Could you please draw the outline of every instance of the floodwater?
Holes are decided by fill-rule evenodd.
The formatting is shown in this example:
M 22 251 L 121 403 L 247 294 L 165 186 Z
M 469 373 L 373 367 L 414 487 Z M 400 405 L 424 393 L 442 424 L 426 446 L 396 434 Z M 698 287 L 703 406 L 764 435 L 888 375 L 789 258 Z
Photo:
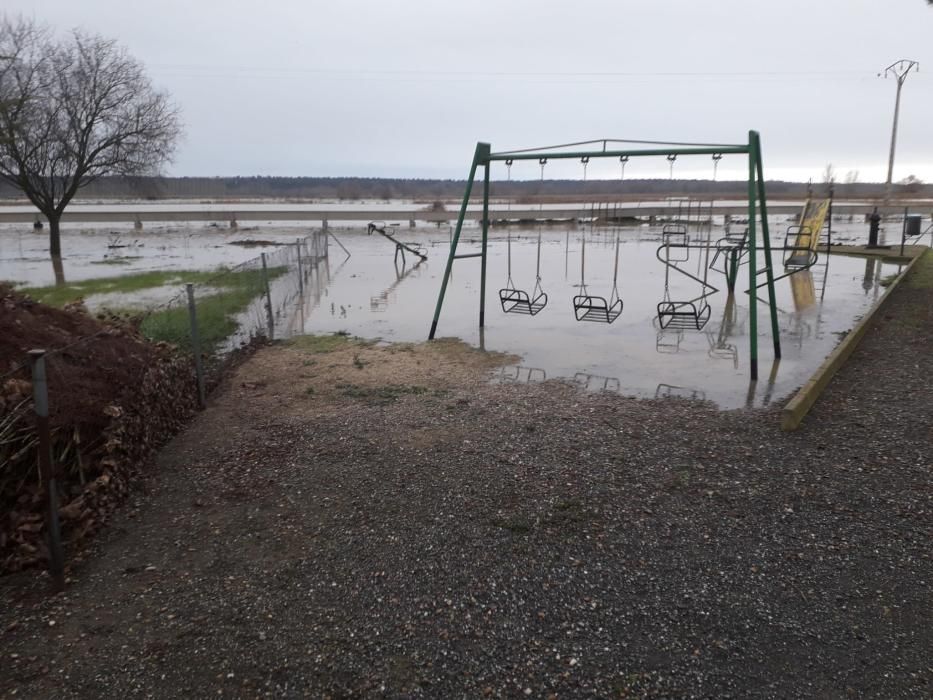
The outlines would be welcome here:
M 707 399 L 724 408 L 765 405 L 784 398 L 805 381 L 837 343 L 884 291 L 879 280 L 900 270 L 897 265 L 843 256 L 822 256 L 814 268 L 776 282 L 783 358 L 773 365 L 769 308 L 758 302 L 759 382 L 749 384 L 749 310 L 747 267 L 742 267 L 737 295 L 729 302 L 722 273 L 710 270 L 705 250 L 694 248 L 673 270 L 655 256 L 662 236 L 659 228 L 639 227 L 612 228 L 569 225 L 565 227 L 493 228 L 489 245 L 486 326 L 482 335 L 478 330 L 480 262 L 475 258 L 456 261 L 438 327 L 438 337 L 458 337 L 476 346 L 516 354 L 522 361 L 499 372 L 496 381 L 519 382 L 564 378 L 590 390 L 609 390 L 640 397 L 679 396 Z M 278 335 L 345 331 L 363 337 L 403 342 L 426 340 L 446 263 L 450 237 L 449 226 L 395 229 L 396 236 L 426 250 L 429 260 L 420 262 L 410 254 L 396 260 L 391 242 L 359 229 L 331 229 L 352 255 L 348 257 L 332 242 L 329 260 L 321 263 L 306 285 L 303 303 L 286 310 Z M 134 229 L 64 229 L 65 277 L 69 281 L 150 270 L 210 268 L 241 263 L 308 234 L 309 227 L 280 225 L 237 230 L 201 226 Z M 0 231 L 0 278 L 37 286 L 55 282 L 47 253 L 47 235 L 22 226 L 5 226 Z M 613 324 L 576 322 L 572 300 L 580 291 L 583 242 L 586 238 L 584 280 L 590 294 L 608 297 L 612 293 L 616 235 L 619 239 L 618 290 L 624 309 Z M 704 279 L 704 269 L 709 293 L 710 319 L 703 328 L 659 328 L 656 306 L 666 297 L 675 300 L 695 299 L 705 287 L 684 273 Z M 509 258 L 507 236 L 511 236 L 511 267 L 514 286 L 531 292 L 535 282 L 539 232 L 542 288 L 548 295 L 548 305 L 535 316 L 502 313 L 498 292 L 507 283 Z M 146 291 L 121 305 L 158 303 L 176 293 L 178 288 Z M 836 225 L 835 241 L 864 241 L 866 225 Z M 462 234 L 460 254 L 479 251 L 479 229 L 469 225 Z M 783 245 L 783 223 L 773 221 L 773 245 Z M 269 242 L 256 248 L 230 244 L 248 240 Z M 713 244 L 724 232 L 717 225 L 708 235 Z M 708 236 L 690 232 L 694 243 Z
M 622 314 L 611 324 L 575 321 L 573 297 L 580 293 L 582 247 L 586 237 L 585 282 L 589 293 L 608 297 L 612 291 L 616 230 L 580 228 L 562 230 L 541 229 L 541 286 L 548 295 L 548 305 L 535 316 L 502 312 L 498 293 L 508 278 L 508 245 L 505 230 L 495 230 L 489 245 L 486 325 L 482 335 L 478 329 L 480 259 L 457 260 L 439 321 L 437 337 L 459 337 L 474 345 L 520 355 L 521 363 L 501 370 L 496 381 L 525 382 L 563 377 L 591 390 L 611 390 L 638 397 L 677 396 L 707 399 L 724 408 L 765 405 L 785 397 L 807 379 L 843 336 L 884 292 L 879 280 L 900 270 L 898 265 L 844 256 L 822 256 L 817 266 L 776 283 L 783 358 L 774 365 L 768 305 L 758 302 L 759 382 L 749 384 L 749 311 L 747 266 L 742 268 L 738 294 L 729 302 L 722 273 L 709 270 L 706 282 L 721 290 L 706 297 L 712 313 L 703 330 L 659 328 L 656 305 L 665 298 L 665 269 L 668 299 L 689 300 L 702 294 L 703 285 L 658 261 L 659 230 L 620 229 L 618 290 L 623 302 Z M 403 229 L 398 238 L 418 241 L 430 258 L 422 263 L 408 254 L 405 263 L 393 260 L 393 246 L 381 237 L 346 233 L 340 238 L 353 255 L 344 263 L 334 251 L 323 280 L 310 293 L 293 326 L 309 333 L 345 332 L 392 341 L 423 341 L 428 333 L 447 257 L 448 234 L 409 234 Z M 535 284 L 539 229 L 511 230 L 513 285 L 530 292 Z M 690 258 L 676 264 L 701 280 L 708 261 L 704 250 L 689 249 Z M 479 240 L 475 232 L 466 231 L 458 253 L 477 252 Z M 722 232 L 711 233 L 713 243 Z
M 253 227 L 232 230 L 226 227 L 199 225 L 195 226 L 149 227 L 137 232 L 131 227 L 82 228 L 62 227 L 63 268 L 66 282 L 160 270 L 203 270 L 223 266 L 233 266 L 277 249 L 282 244 L 294 243 L 297 238 L 307 236 L 311 229 L 307 226 L 267 228 Z M 0 280 L 10 281 L 21 286 L 42 286 L 55 284 L 55 277 L 48 253 L 48 230 L 34 232 L 29 225 L 0 225 Z M 241 245 L 251 241 L 268 241 L 269 245 Z

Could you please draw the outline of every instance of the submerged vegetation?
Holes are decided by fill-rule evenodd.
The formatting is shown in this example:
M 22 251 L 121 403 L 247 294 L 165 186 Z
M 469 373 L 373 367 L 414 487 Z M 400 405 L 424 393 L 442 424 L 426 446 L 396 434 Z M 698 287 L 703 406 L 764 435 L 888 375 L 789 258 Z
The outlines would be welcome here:
M 218 276 L 222 271 L 165 270 L 142 272 L 126 275 L 88 279 L 68 284 L 39 287 L 30 287 L 18 290 L 39 302 L 52 306 L 59 307 L 95 294 L 130 293 L 171 285 L 181 285 L 187 283 L 201 283 Z
M 206 292 L 196 296 L 196 314 L 202 351 L 209 354 L 213 353 L 221 343 L 238 331 L 237 315 L 246 310 L 252 302 L 260 297 L 264 291 L 262 271 L 258 269 L 248 269 L 219 274 L 215 271 L 209 280 Z M 140 326 L 141 331 L 148 339 L 186 346 L 190 343 L 190 322 L 187 305 L 186 300 L 146 315 Z M 273 279 L 285 273 L 285 266 L 268 269 L 269 278 Z
M 97 294 L 127 294 L 164 287 L 179 287 L 178 293 L 171 302 L 148 312 L 134 307 L 131 302 L 121 302 L 109 311 L 117 316 L 136 317 L 143 313 L 139 331 L 150 340 L 169 342 L 187 347 L 190 341 L 190 324 L 187 305 L 181 286 L 188 283 L 202 285 L 196 292 L 196 309 L 201 345 L 204 352 L 211 353 L 238 329 L 237 316 L 265 292 L 260 269 L 229 270 L 221 268 L 209 271 L 176 270 L 143 272 L 115 277 L 87 279 L 67 285 L 27 288 L 21 291 L 39 302 L 58 307 Z M 287 267 L 275 267 L 268 270 L 269 279 L 273 279 L 285 273 Z

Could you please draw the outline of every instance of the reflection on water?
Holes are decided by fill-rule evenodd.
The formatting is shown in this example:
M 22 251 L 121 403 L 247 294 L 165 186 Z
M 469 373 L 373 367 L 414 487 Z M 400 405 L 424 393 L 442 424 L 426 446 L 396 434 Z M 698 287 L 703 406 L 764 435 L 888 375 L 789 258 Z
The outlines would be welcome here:
M 589 391 L 611 391 L 620 392 L 622 388 L 620 380 L 616 377 L 609 377 L 580 372 L 576 372 L 573 377 L 573 383 Z
M 547 381 L 547 374 L 544 369 L 519 365 L 501 367 L 495 377 L 495 381 L 499 383 L 530 383 Z

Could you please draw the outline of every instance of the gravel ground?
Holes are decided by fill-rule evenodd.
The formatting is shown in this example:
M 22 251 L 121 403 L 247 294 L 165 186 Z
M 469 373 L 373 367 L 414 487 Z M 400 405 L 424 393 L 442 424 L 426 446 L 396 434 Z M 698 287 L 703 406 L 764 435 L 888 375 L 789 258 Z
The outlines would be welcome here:
M 640 401 L 609 394 L 585 395 L 564 384 L 487 385 L 484 372 L 500 360 L 451 343 L 386 347 L 347 343 L 266 348 L 252 358 L 189 429 L 166 448 L 133 501 L 73 570 L 68 592 L 47 599 L 42 576 L 21 574 L 0 581 L 5 604 L 0 614 L 0 694 L 4 697 L 512 697 L 919 698 L 933 695 L 931 595 L 931 445 L 933 290 L 898 289 L 888 309 L 796 434 L 783 434 L 776 411 L 719 412 L 708 405 L 680 400 Z

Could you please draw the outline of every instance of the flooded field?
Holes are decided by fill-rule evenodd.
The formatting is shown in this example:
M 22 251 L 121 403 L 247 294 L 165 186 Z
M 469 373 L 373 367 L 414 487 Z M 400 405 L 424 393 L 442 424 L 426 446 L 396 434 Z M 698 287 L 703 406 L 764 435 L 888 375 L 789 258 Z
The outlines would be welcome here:
M 131 226 L 99 228 L 79 228 L 63 227 L 62 240 L 64 275 L 66 282 L 160 270 L 203 270 L 223 266 L 233 266 L 308 234 L 308 227 L 244 228 L 233 231 L 226 227 L 197 225 L 151 228 L 136 232 Z M 33 232 L 30 227 L 8 225 L 0 227 L 0 279 L 24 286 L 40 286 L 54 284 L 55 276 L 48 254 L 48 231 Z
M 539 381 L 550 378 L 567 378 L 590 390 L 612 390 L 641 397 L 682 396 L 708 399 L 725 408 L 766 404 L 784 397 L 805 380 L 882 292 L 881 279 L 899 271 L 899 266 L 841 256 L 823 257 L 815 268 L 778 281 L 778 312 L 784 355 L 780 364 L 772 366 L 768 307 L 760 302 L 759 331 L 761 381 L 749 386 L 747 276 L 743 278 L 734 304 L 722 290 L 707 297 L 712 316 L 702 330 L 658 328 L 657 305 L 665 296 L 665 266 L 655 257 L 660 240 L 659 230 L 620 230 L 619 292 L 625 307 L 614 324 L 576 322 L 572 300 L 579 293 L 582 240 L 587 239 L 585 280 L 589 293 L 608 297 L 612 290 L 615 231 L 541 230 L 541 284 L 549 299 L 546 307 L 535 316 L 502 313 L 497 292 L 507 281 L 507 243 L 500 230 L 490 242 L 485 332 L 477 328 L 479 301 L 479 260 L 457 261 L 438 327 L 438 337 L 454 336 L 488 349 L 520 354 L 522 363 L 502 369 L 497 381 Z M 312 333 L 341 331 L 393 341 L 422 341 L 427 335 L 446 260 L 447 236 L 431 235 L 421 238 L 430 260 L 394 264 L 390 244 L 373 236 L 346 235 L 341 238 L 354 255 L 347 263 L 333 265 L 302 308 L 300 326 Z M 534 287 L 538 232 L 512 230 L 512 276 L 515 286 L 530 291 Z M 688 299 L 701 295 L 701 285 L 688 277 L 669 269 L 667 291 L 670 299 Z M 706 256 L 691 249 L 691 258 L 679 265 L 701 279 Z M 467 231 L 465 253 L 478 248 L 478 237 Z M 724 289 L 723 275 L 709 271 L 708 283 Z
M 559 228 L 494 228 L 490 234 L 485 332 L 478 330 L 480 268 L 479 259 L 457 260 L 438 327 L 438 337 L 459 337 L 472 344 L 520 355 L 521 363 L 502 369 L 495 381 L 520 382 L 564 378 L 590 390 L 610 390 L 640 397 L 691 397 L 711 400 L 723 408 L 764 405 L 781 399 L 802 383 L 883 291 L 880 280 L 899 271 L 898 265 L 841 256 L 823 256 L 815 267 L 777 282 L 778 310 L 784 357 L 772 367 L 768 305 L 759 302 L 759 383 L 748 384 L 749 318 L 747 268 L 742 267 L 736 298 L 729 302 L 722 273 L 709 269 L 706 288 L 685 273 L 702 280 L 714 253 L 692 248 L 673 270 L 658 260 L 659 227 L 608 228 L 573 225 Z M 412 242 L 427 252 L 428 261 L 395 259 L 391 242 L 360 229 L 332 229 L 352 256 L 348 258 L 333 241 L 330 256 L 311 274 L 302 303 L 293 305 L 280 334 L 344 332 L 394 342 L 420 342 L 427 336 L 445 266 L 450 234 L 448 227 L 396 228 L 399 239 Z M 307 234 L 307 227 L 263 227 L 234 231 L 217 227 L 168 228 L 144 231 L 66 230 L 63 239 L 67 282 L 153 270 L 195 270 L 237 264 Z M 19 229 L 0 236 L 0 278 L 33 285 L 51 284 L 55 278 L 45 251 L 46 236 Z M 624 305 L 621 314 L 613 324 L 576 322 L 572 302 L 584 281 L 590 295 L 611 296 L 616 236 L 619 241 L 618 291 Z M 508 279 L 508 234 L 511 238 L 511 267 L 514 286 L 531 292 L 535 284 L 539 234 L 541 287 L 548 296 L 547 306 L 535 316 L 502 313 L 498 293 Z M 696 299 L 705 289 L 711 317 L 702 329 L 662 329 L 657 322 L 657 304 L 665 299 Z M 147 291 L 130 301 L 145 306 L 178 291 L 175 286 Z M 479 251 L 479 229 L 465 228 L 459 253 Z M 858 241 L 865 226 L 840 229 L 837 240 Z M 586 238 L 585 278 L 581 281 L 581 256 Z M 708 235 L 713 242 L 724 233 L 718 226 Z M 775 233 L 772 244 L 782 245 L 784 235 Z

